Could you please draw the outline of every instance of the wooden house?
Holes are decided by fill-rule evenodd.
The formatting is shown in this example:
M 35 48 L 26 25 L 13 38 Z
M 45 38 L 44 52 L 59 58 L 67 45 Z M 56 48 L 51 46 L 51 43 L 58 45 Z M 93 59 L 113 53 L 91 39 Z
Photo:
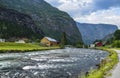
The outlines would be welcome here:
M 101 42 L 96 42 L 95 45 L 96 47 L 100 47 L 103 46 L 103 43 Z
M 41 44 L 48 46 L 53 46 L 58 44 L 58 41 L 52 38 L 48 37 L 43 37 L 45 38 L 41 39 Z

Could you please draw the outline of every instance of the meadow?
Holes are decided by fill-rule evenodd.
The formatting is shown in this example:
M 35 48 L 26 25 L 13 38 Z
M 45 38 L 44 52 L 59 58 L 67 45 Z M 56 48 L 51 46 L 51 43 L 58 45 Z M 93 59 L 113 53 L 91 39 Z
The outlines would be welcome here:
M 24 43 L 14 43 L 10 42 L 6 42 L 4 43 L 0 43 L 0 53 L 9 52 L 7 53 L 12 52 L 20 52 L 33 51 L 47 50 L 54 49 L 58 49 L 59 47 L 58 46 L 50 47 L 44 47 L 39 45 L 39 44 L 26 43 L 22 44 Z

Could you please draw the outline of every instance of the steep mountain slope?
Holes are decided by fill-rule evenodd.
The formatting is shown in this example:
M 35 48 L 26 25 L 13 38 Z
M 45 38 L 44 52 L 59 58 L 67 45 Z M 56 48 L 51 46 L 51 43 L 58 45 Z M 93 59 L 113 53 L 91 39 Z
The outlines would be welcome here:
M 31 38 L 29 39 L 35 38 L 39 38 L 43 37 L 44 33 L 35 25 L 33 20 L 32 20 L 30 16 L 20 13 L 14 10 L 3 8 L 0 7 L 0 38 L 4 38 L 8 39 L 13 38 Z
M 104 37 L 102 41 L 104 44 L 111 44 L 113 41 L 114 37 L 114 33 L 113 33 L 111 34 L 110 34 Z
M 104 38 L 106 36 L 115 32 L 118 28 L 117 26 L 108 24 L 94 24 L 80 23 L 77 22 L 77 26 L 79 29 L 82 35 L 83 40 L 85 44 L 90 44 L 94 42 L 96 40 L 100 40 Z
M 31 16 L 31 17 L 34 21 L 37 26 L 41 29 L 42 29 L 45 34 L 45 36 L 49 36 L 58 39 L 56 40 L 60 40 L 61 38 L 62 33 L 65 32 L 66 32 L 67 38 L 68 38 L 70 42 L 74 43 L 78 41 L 82 40 L 81 37 L 81 35 L 79 31 L 76 26 L 76 23 L 74 21 L 67 13 L 60 11 L 57 9 L 53 7 L 47 3 L 43 0 L 0 0 L 0 5 L 1 7 L 5 7 L 11 9 L 13 9 L 17 11 L 28 15 Z

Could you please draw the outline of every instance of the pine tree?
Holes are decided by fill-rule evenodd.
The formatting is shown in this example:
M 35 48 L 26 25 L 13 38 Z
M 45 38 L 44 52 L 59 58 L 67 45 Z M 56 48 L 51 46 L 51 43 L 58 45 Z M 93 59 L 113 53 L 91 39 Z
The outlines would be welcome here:
M 120 30 L 116 30 L 114 34 L 115 40 L 120 40 Z
M 66 44 L 67 46 L 67 42 L 66 33 L 64 31 L 62 34 L 60 46 L 62 47 L 60 48 L 64 48 L 65 46 Z

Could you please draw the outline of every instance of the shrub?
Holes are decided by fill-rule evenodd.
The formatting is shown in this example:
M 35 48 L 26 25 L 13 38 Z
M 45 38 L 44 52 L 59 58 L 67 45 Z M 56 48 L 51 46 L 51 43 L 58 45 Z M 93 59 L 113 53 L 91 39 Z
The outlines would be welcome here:
M 113 42 L 112 47 L 120 48 L 120 40 L 117 40 Z

